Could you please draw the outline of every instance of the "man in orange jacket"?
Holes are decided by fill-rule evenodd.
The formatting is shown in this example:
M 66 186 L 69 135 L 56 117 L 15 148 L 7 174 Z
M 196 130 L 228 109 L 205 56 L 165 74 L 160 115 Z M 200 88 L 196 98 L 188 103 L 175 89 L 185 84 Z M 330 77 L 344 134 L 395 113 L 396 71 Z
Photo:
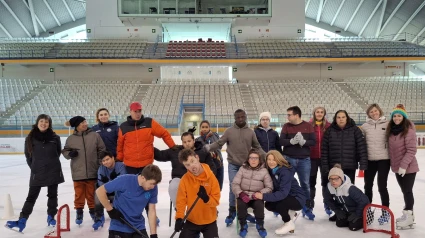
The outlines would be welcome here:
M 198 155 L 192 149 L 184 149 L 179 154 L 179 160 L 186 168 L 188 172 L 181 178 L 177 195 L 175 232 L 183 230 L 180 234 L 179 238 L 196 238 L 201 231 L 204 238 L 218 238 L 217 215 L 217 206 L 219 205 L 220 195 L 220 189 L 218 181 L 208 165 L 200 163 Z M 199 198 L 193 209 L 188 216 L 186 222 L 183 221 L 186 209 L 191 207 L 195 201 L 198 196 Z
M 130 106 L 130 116 L 127 117 L 127 121 L 122 123 L 119 128 L 117 148 L 117 160 L 124 162 L 128 174 L 137 174 L 141 172 L 145 166 L 153 163 L 154 159 L 154 148 L 153 144 L 154 140 L 154 136 L 162 138 L 169 148 L 178 149 L 173 140 L 169 132 L 157 122 L 153 119 L 148 117 L 144 117 L 142 113 L 142 105 L 138 102 L 133 102 Z

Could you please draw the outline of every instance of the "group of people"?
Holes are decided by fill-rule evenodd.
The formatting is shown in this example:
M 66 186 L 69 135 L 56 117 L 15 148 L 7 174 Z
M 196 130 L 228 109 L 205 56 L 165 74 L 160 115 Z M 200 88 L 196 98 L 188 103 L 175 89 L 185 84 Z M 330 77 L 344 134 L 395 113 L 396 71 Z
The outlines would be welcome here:
M 314 213 L 317 177 L 320 170 L 324 208 L 338 227 L 349 227 L 350 231 L 363 228 L 363 208 L 373 200 L 372 190 L 375 177 L 378 173 L 378 187 L 382 205 L 389 207 L 387 183 L 390 167 L 395 174 L 405 200 L 403 215 L 397 219 L 397 227 L 412 227 L 414 220 L 413 206 L 414 200 L 412 192 L 416 174 L 419 170 L 416 158 L 416 131 L 403 105 L 398 104 L 391 114 L 391 118 L 388 122 L 378 104 L 371 104 L 366 111 L 367 121 L 359 128 L 344 109 L 337 111 L 331 124 L 326 119 L 325 107 L 314 108 L 312 119 L 308 122 L 302 120 L 300 107 L 294 106 L 287 109 L 288 123 L 284 124 L 280 135 L 270 127 L 271 115 L 268 111 L 260 114 L 258 126 L 253 130 L 248 126 L 246 113 L 241 109 L 235 110 L 233 126 L 226 129 L 221 137 L 211 130 L 209 121 L 202 121 L 200 125 L 200 136 L 195 139 L 194 128 L 181 135 L 182 145 L 176 145 L 169 132 L 153 119 L 142 115 L 142 104 L 133 101 L 130 106 L 130 116 L 121 125 L 109 120 L 109 112 L 105 107 L 96 111 L 97 124 L 90 129 L 84 117 L 78 116 L 72 118 L 65 124 L 74 128 L 74 133 L 68 137 L 62 150 L 59 136 L 53 132 L 51 118 L 44 114 L 39 115 L 25 141 L 25 155 L 31 172 L 29 193 L 18 221 L 8 221 L 6 225 L 10 228 L 24 229 L 42 187 L 48 187 L 47 225 L 56 225 L 58 185 L 64 182 L 59 156 L 62 155 L 71 162 L 71 171 L 75 194 L 76 224 L 83 223 L 83 212 L 86 200 L 95 231 L 105 222 L 104 208 L 112 220 L 109 229 L 109 237 L 157 237 L 158 220 L 155 205 L 158 200 L 158 184 L 162 179 L 161 169 L 152 162 L 171 162 L 172 168 L 169 195 L 176 212 L 175 232 L 180 232 L 180 237 L 199 237 L 200 232 L 205 237 L 218 238 L 217 217 L 224 177 L 222 146 L 227 144 L 228 177 L 229 181 L 229 213 L 225 220 L 226 225 L 231 225 L 236 217 L 240 225 L 239 236 L 246 237 L 248 230 L 247 222 L 255 223 L 259 235 L 264 238 L 267 234 L 264 223 L 265 209 L 282 218 L 283 225 L 274 231 L 277 235 L 295 231 L 296 210 L 314 221 Z M 354 185 L 357 168 L 365 171 L 364 193 Z M 162 138 L 169 148 L 165 151 L 153 147 L 154 137 Z M 384 209 L 379 222 L 388 222 L 391 215 Z M 146 210 L 150 231 L 148 236 L 142 211 Z M 246 212 L 249 207 L 253 208 L 254 216 Z

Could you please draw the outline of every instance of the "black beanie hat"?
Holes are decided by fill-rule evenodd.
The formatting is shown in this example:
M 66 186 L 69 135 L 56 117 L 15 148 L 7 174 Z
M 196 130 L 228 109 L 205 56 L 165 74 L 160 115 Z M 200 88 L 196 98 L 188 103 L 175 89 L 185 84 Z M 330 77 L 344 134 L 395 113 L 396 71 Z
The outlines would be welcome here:
M 65 122 L 65 126 L 77 128 L 80 123 L 86 120 L 84 117 L 80 116 L 76 116 L 72 118 L 69 121 Z

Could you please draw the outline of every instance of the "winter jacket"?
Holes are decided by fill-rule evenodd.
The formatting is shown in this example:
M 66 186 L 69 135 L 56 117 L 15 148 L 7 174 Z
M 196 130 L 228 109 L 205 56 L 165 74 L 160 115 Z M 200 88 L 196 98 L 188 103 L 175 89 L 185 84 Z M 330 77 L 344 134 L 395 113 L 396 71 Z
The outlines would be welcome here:
M 121 123 L 118 135 L 117 154 L 117 160 L 124 162 L 125 165 L 136 168 L 140 168 L 153 163 L 154 157 L 154 149 L 153 144 L 154 140 L 154 136 L 162 138 L 169 148 L 175 146 L 175 144 L 170 133 L 152 118 L 142 116 L 140 120 L 135 121 L 129 115 L 126 122 Z
M 107 150 L 110 151 L 116 158 L 116 152 L 118 136 L 119 127 L 117 122 L 113 121 L 110 121 L 106 123 L 105 124 L 100 122 L 96 125 L 91 128 L 94 131 L 98 133 L 101 137 L 105 145 Z
M 206 192 L 209 197 L 209 201 L 205 203 L 200 199 L 188 215 L 187 220 L 197 225 L 204 225 L 209 224 L 217 220 L 217 206 L 219 205 L 220 197 L 220 189 L 218 181 L 212 172 L 206 164 L 201 164 L 204 170 L 204 172 L 197 176 L 195 176 L 190 172 L 186 173 L 181 179 L 177 193 L 176 206 L 176 212 L 175 219 L 179 218 L 183 219 L 188 208 L 190 208 L 198 196 L 197 194 L 201 185 L 205 187 Z
M 294 158 L 308 158 L 310 155 L 310 146 L 314 146 L 316 143 L 316 138 L 314 130 L 310 123 L 303 121 L 301 123 L 296 125 L 289 123 L 284 124 L 281 131 L 280 140 L 280 144 L 284 147 L 283 151 L 283 155 Z M 305 144 L 301 147 L 299 144 L 291 145 L 290 140 L 300 131 L 302 135 L 305 140 L 306 140 Z
M 60 137 L 53 132 L 52 133 L 53 136 L 45 141 L 40 141 L 33 137 L 31 138 L 32 144 L 32 154 L 29 153 L 29 148 L 27 148 L 27 143 L 28 137 L 26 138 L 25 147 L 25 154 L 27 163 L 31 170 L 31 174 L 29 186 L 38 186 L 42 187 L 52 185 L 63 183 L 64 179 L 61 166 L 61 163 L 59 159 L 61 152 L 61 144 Z
M 249 164 L 245 163 L 239 170 L 236 174 L 232 182 L 232 191 L 237 198 L 240 193 L 244 192 L 251 197 L 255 192 L 268 193 L 273 192 L 273 183 L 271 178 L 268 172 L 267 168 L 265 168 L 264 164 L 260 164 L 257 168 L 251 168 Z
M 169 149 L 161 151 L 154 147 L 154 159 L 158 161 L 163 162 L 171 161 L 172 166 L 171 177 L 174 178 L 181 178 L 187 171 L 186 167 L 181 163 L 179 162 L 178 155 L 181 150 L 184 150 L 182 145 L 179 150 L 175 150 Z M 213 159 L 210 154 L 204 151 L 202 142 L 195 142 L 195 152 L 199 158 L 201 163 L 207 164 L 210 168 L 214 175 L 216 175 L 216 168 Z
M 341 164 L 342 169 L 347 169 L 354 170 L 358 169 L 358 165 L 360 162 L 360 170 L 367 170 L 368 160 L 366 142 L 361 130 L 356 126 L 355 121 L 351 119 L 342 130 L 334 121 L 326 131 L 323 140 L 321 150 L 321 163 L 323 171 L 327 172 L 337 163 Z
M 125 174 L 127 174 L 125 166 L 122 162 L 115 162 L 115 166 L 111 169 L 110 169 L 103 165 L 100 165 L 99 169 L 98 170 L 98 179 L 97 186 L 99 187 L 108 182 L 113 180 L 118 176 Z M 114 173 L 115 174 L 113 178 L 110 173 Z
M 204 144 L 211 144 L 219 140 L 220 137 L 219 136 L 217 133 L 210 131 L 208 134 L 199 136 L 195 141 L 197 142 L 198 141 L 203 143 Z M 211 153 L 215 153 L 212 156 L 213 158 L 217 169 L 221 167 L 222 166 L 223 158 L 221 151 L 221 148 L 220 148 L 216 150 Z
M 277 132 L 271 128 L 267 128 L 267 129 L 260 126 L 254 130 L 254 131 L 256 135 L 257 139 L 260 144 L 262 148 L 266 153 L 270 151 L 271 150 L 276 150 L 282 153 L 282 147 L 279 140 L 279 136 Z
M 66 159 L 71 160 L 71 172 L 73 181 L 86 180 L 92 179 L 97 180 L 97 173 L 100 163 L 101 158 L 99 157 L 101 152 L 107 150 L 100 136 L 96 133 L 90 129 L 83 132 L 74 131 L 74 133 L 67 138 L 66 143 L 62 152 L 63 155 Z M 68 155 L 71 150 L 78 150 L 78 156 L 73 158 Z
M 386 130 L 388 123 L 385 117 L 380 117 L 377 121 L 367 118 L 365 123 L 363 124 L 361 128 L 364 134 L 366 140 L 368 155 L 368 159 L 374 161 L 381 160 L 385 160 L 389 159 L 387 142 L 386 135 Z
M 321 157 L 321 148 L 323 137 L 325 133 L 326 130 L 330 127 L 331 124 L 325 119 L 322 123 L 325 123 L 325 131 L 324 130 L 323 132 L 321 127 L 315 124 L 315 123 L 312 118 L 309 123 L 313 126 L 315 133 L 316 143 L 315 145 L 310 147 L 310 158 L 313 159 L 320 159 Z
M 356 216 L 363 217 L 363 211 L 366 206 L 370 203 L 368 197 L 358 188 L 352 184 L 350 178 L 344 174 L 344 181 L 341 186 L 335 189 L 329 182 L 327 185 L 327 189 L 324 189 L 324 202 L 329 206 L 331 210 L 336 211 L 337 209 L 342 210 L 348 213 L 356 213 Z
M 416 143 L 416 133 L 413 123 L 409 129 L 407 134 L 403 137 L 402 137 L 401 133 L 396 136 L 391 134 L 388 140 L 389 148 L 389 153 L 391 168 L 394 173 L 397 173 L 400 168 L 406 169 L 406 174 L 412 173 L 419 172 L 419 168 L 417 160 L 415 156 L 417 151 Z
M 269 168 L 268 170 L 273 182 L 273 192 L 269 193 L 263 194 L 263 200 L 267 202 L 275 202 L 280 201 L 284 199 L 288 196 L 295 197 L 300 204 L 303 205 L 306 203 L 306 197 L 297 180 L 294 178 L 295 170 L 293 167 L 289 168 L 282 166 L 273 175 L 273 171 Z
M 245 162 L 249 152 L 253 148 L 259 150 L 261 154 L 265 154 L 260 145 L 256 137 L 254 132 L 248 126 L 248 124 L 241 128 L 240 128 L 235 124 L 231 127 L 227 128 L 222 137 L 217 141 L 211 144 L 209 151 L 215 151 L 222 147 L 223 145 L 227 143 L 228 162 L 234 165 L 241 166 Z

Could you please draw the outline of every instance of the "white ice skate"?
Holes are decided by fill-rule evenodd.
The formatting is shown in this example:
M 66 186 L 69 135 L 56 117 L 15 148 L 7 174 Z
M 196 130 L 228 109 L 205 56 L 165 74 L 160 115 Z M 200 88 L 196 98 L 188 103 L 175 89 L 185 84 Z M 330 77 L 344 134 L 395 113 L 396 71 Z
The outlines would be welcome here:
M 409 210 L 403 210 L 403 214 L 402 217 L 398 218 L 396 224 L 396 228 L 399 230 L 409 229 L 413 229 L 414 220 L 413 211 Z
M 288 216 L 289 215 L 291 220 L 295 222 L 296 221 L 298 217 L 298 213 L 297 212 L 293 210 L 289 210 L 288 212 Z
M 276 230 L 275 229 L 275 234 L 279 235 L 283 235 L 289 233 L 287 232 L 292 233 L 294 233 L 295 229 L 295 225 L 293 220 L 289 220 L 291 221 L 287 222 L 281 227 Z

